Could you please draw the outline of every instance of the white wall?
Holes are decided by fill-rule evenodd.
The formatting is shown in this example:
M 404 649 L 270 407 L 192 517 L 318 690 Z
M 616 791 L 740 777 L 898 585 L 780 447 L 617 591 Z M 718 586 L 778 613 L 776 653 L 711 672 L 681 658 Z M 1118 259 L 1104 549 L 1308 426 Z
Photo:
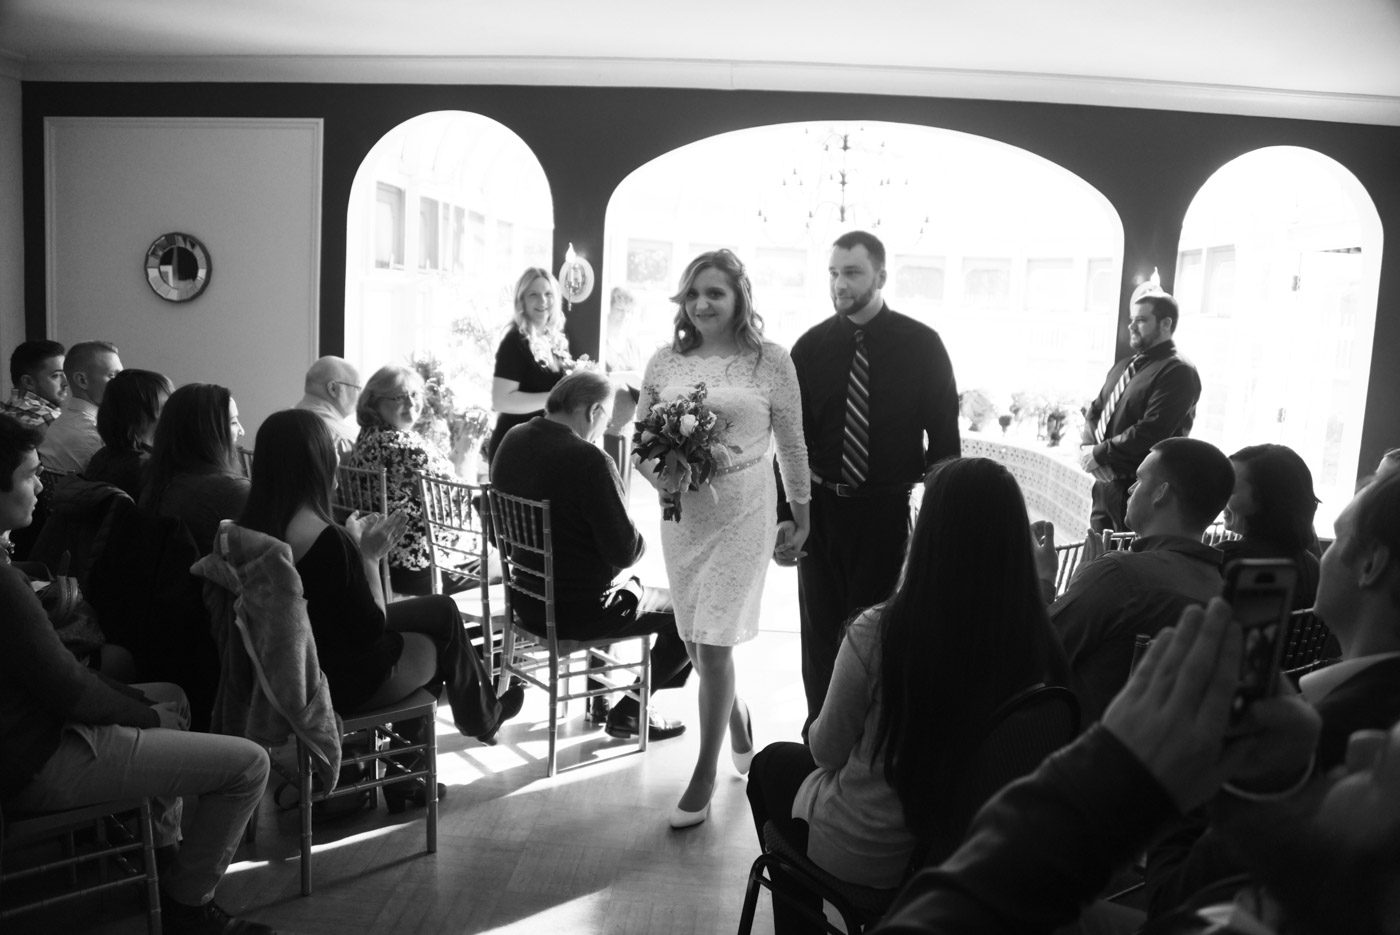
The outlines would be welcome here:
M 23 290 L 24 283 L 23 266 L 21 139 L 21 89 L 18 66 L 11 61 L 0 56 L 0 356 L 0 393 L 8 399 L 10 382 L 8 374 L 9 356 L 15 346 L 24 339 Z
M 248 448 L 263 417 L 300 399 L 304 372 L 317 352 L 322 157 L 320 120 L 130 118 L 56 118 L 46 121 L 48 333 L 67 345 L 90 339 L 109 339 L 119 346 L 124 366 L 163 371 L 178 385 L 194 381 L 226 384 L 236 398 L 249 433 Z M 161 234 L 177 231 L 199 237 L 210 253 L 211 274 L 206 292 L 188 303 L 172 303 L 159 298 L 147 285 L 144 266 L 145 249 Z

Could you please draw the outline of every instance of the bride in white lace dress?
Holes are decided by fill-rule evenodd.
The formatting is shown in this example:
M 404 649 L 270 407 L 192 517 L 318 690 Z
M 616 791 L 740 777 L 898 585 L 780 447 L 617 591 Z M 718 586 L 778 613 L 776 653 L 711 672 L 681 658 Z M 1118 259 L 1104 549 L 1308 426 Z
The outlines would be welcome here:
M 732 647 L 757 635 L 761 596 L 769 559 L 795 560 L 807 535 L 810 482 L 796 373 L 786 350 L 761 338 L 762 321 L 753 310 L 749 281 L 740 260 L 726 249 L 697 256 L 682 276 L 673 344 L 656 352 L 646 367 L 639 409 L 686 394 L 702 381 L 708 389 L 707 404 L 727 426 L 725 442 L 740 449 L 702 490 L 682 493 L 682 520 L 662 523 L 661 538 L 678 628 L 699 677 L 700 751 L 693 775 L 670 821 L 675 828 L 704 822 L 716 780 L 719 751 L 728 727 L 735 766 L 744 774 L 754 751 L 749 708 L 736 696 Z M 776 521 L 776 487 L 771 467 L 773 438 L 786 492 L 793 509 L 795 528 L 779 542 Z M 640 465 L 642 475 L 655 483 L 651 463 Z

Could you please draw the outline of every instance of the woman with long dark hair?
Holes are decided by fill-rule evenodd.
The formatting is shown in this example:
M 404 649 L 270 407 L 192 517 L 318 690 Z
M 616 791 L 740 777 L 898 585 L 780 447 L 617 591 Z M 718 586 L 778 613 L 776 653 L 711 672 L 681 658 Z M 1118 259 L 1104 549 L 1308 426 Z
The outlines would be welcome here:
M 926 479 L 922 503 L 898 585 L 888 600 L 854 618 L 842 643 L 825 703 L 809 729 L 808 744 L 770 744 L 754 759 L 748 793 L 761 841 L 764 822 L 771 820 L 822 869 L 847 882 L 880 889 L 897 886 L 917 843 L 937 840 L 948 817 L 945 807 L 989 718 L 1003 702 L 1037 683 L 1063 684 L 1068 674 L 1041 597 L 1024 498 L 1015 480 L 1004 467 L 987 459 L 951 459 L 935 465 Z M 776 905 L 775 916 L 779 933 L 807 931 L 810 925 L 786 906 Z
M 245 433 L 240 421 L 237 405 L 226 386 L 193 382 L 175 390 L 166 401 L 155 430 L 145 488 L 139 505 L 184 522 L 201 554 L 209 553 L 220 520 L 238 517 L 248 496 L 249 480 L 242 474 L 236 445 Z
M 1319 501 L 1314 492 L 1311 472 L 1300 456 L 1290 448 L 1277 444 L 1261 444 L 1242 448 L 1229 457 L 1236 476 L 1234 487 L 1225 509 L 1226 528 L 1242 537 L 1221 544 L 1226 563 L 1243 558 L 1285 558 L 1293 560 L 1299 569 L 1293 603 L 1295 609 L 1313 607 L 1320 571 L 1319 546 L 1313 523 Z
M 464 637 L 460 615 L 451 597 L 427 595 L 386 604 L 377 567 L 407 525 L 405 515 L 351 515 L 341 527 L 332 520 L 331 499 L 338 460 L 330 430 L 318 415 L 304 410 L 285 410 L 269 416 L 257 434 L 251 491 L 238 524 L 286 542 L 301 579 L 320 664 L 328 680 L 333 707 L 344 714 L 388 705 L 425 686 L 435 693 L 445 684 L 459 731 L 489 743 L 503 722 L 518 712 L 524 692 L 518 686 L 497 700 L 481 661 Z M 391 811 L 426 799 L 421 783 L 408 788 L 397 784 L 384 788 Z
M 124 490 L 134 499 L 139 499 L 143 484 L 143 473 L 151 454 L 156 427 L 163 407 L 174 388 L 168 377 L 156 372 L 129 368 L 119 373 L 107 384 L 97 415 L 97 428 L 104 445 L 92 457 L 83 472 L 85 479 L 110 483 Z

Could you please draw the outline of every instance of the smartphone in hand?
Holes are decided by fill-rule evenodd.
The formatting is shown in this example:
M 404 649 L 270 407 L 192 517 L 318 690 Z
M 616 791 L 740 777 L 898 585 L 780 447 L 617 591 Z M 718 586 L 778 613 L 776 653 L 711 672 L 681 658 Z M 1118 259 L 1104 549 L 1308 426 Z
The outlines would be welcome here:
M 1237 720 L 1254 700 L 1270 696 L 1274 693 L 1289 623 L 1297 572 L 1296 564 L 1290 559 L 1239 559 L 1227 565 L 1224 598 L 1231 606 L 1235 620 L 1243 629 L 1243 649 L 1239 682 L 1231 704 L 1231 720 Z

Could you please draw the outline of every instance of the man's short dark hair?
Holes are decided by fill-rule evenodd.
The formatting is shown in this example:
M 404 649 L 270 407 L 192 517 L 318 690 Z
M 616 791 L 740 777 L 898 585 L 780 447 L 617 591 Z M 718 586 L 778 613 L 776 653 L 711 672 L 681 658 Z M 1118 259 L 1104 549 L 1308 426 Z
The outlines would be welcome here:
M 886 252 L 883 243 L 874 235 L 861 229 L 844 233 L 833 242 L 833 247 L 846 250 L 851 250 L 858 246 L 864 247 L 871 258 L 872 264 L 876 271 L 884 269 L 886 261 Z
M 1215 446 L 1201 440 L 1182 437 L 1175 437 L 1159 442 L 1150 450 L 1159 454 L 1159 468 L 1181 504 L 1183 519 L 1203 529 L 1219 515 L 1228 501 L 1234 486 L 1234 470 L 1227 456 Z
M 550 414 L 573 412 L 613 399 L 614 388 L 609 378 L 601 371 L 590 369 L 579 369 L 565 376 L 551 391 L 546 401 L 546 412 Z
M 44 435 L 37 430 L 30 428 L 10 416 L 0 414 L 0 492 L 9 492 L 12 488 L 14 475 L 25 453 L 36 450 Z
M 1134 304 L 1148 306 L 1154 319 L 1159 325 L 1164 318 L 1170 318 L 1173 323 L 1173 333 L 1177 330 L 1179 323 L 1179 305 L 1173 297 L 1165 293 L 1155 292 L 1149 292 L 1138 298 Z
M 119 354 L 118 348 L 112 342 L 102 341 L 89 341 L 76 344 L 69 349 L 65 361 L 64 370 L 71 383 L 73 375 L 79 372 L 86 372 L 100 354 L 106 353 Z
M 49 340 L 34 340 L 21 343 L 13 351 L 10 362 L 11 385 L 16 388 L 20 387 L 22 377 L 36 375 L 45 362 L 51 358 L 64 355 L 65 349 L 61 343 Z

